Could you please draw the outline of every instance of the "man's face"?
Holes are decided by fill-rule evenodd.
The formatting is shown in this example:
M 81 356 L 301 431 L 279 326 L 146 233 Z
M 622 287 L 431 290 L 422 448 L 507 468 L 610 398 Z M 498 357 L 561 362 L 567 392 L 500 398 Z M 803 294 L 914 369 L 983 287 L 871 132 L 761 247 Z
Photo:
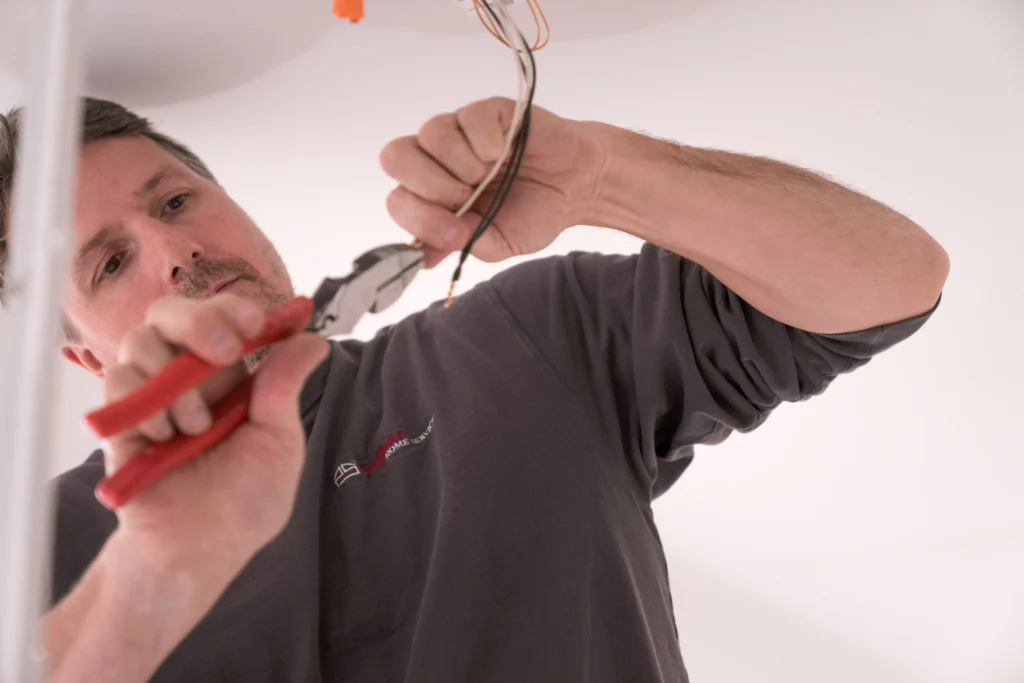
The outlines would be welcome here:
M 201 177 L 154 142 L 142 136 L 99 140 L 84 145 L 81 151 L 75 217 L 75 243 L 64 313 L 81 337 L 64 348 L 65 355 L 97 373 L 115 361 L 122 338 L 142 323 L 148 306 L 157 299 L 174 295 L 200 299 L 224 290 L 269 306 L 291 297 L 292 287 L 281 259 L 262 232 L 218 185 Z

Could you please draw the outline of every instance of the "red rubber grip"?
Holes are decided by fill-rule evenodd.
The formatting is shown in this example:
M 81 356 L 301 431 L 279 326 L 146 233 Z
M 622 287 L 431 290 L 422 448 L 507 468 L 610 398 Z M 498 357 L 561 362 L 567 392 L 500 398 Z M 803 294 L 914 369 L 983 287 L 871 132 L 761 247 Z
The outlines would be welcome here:
M 154 444 L 141 451 L 109 477 L 102 479 L 96 487 L 95 493 L 100 502 L 109 509 L 115 510 L 128 502 L 175 468 L 211 448 L 231 434 L 247 420 L 253 382 L 252 377 L 248 377 L 212 408 L 213 423 L 211 427 L 201 434 L 192 437 L 180 436 L 166 442 Z
M 191 352 L 183 352 L 139 388 L 120 399 L 86 415 L 85 423 L 99 438 L 107 438 L 132 427 L 166 408 L 185 392 L 199 384 L 222 368 L 207 362 Z M 306 297 L 297 297 L 268 311 L 263 331 L 256 337 L 245 341 L 243 355 L 249 354 L 265 346 L 282 340 L 298 332 L 308 324 L 313 312 L 313 301 Z

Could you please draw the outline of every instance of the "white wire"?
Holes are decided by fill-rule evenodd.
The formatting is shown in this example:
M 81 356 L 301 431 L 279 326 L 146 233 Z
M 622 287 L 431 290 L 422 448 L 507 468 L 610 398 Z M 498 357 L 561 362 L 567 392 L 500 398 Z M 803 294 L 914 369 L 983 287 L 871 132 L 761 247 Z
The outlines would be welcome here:
M 505 148 L 489 173 L 478 185 L 472 195 L 456 214 L 458 218 L 464 216 L 473 206 L 487 187 L 491 184 L 509 157 L 523 121 L 529 102 L 529 95 L 535 80 L 534 66 L 526 56 L 528 48 L 524 37 L 513 18 L 509 13 L 502 0 L 497 0 L 492 4 L 491 0 L 479 0 L 484 4 L 491 6 L 498 20 L 498 28 L 511 47 L 516 60 L 519 91 L 517 103 L 507 135 Z

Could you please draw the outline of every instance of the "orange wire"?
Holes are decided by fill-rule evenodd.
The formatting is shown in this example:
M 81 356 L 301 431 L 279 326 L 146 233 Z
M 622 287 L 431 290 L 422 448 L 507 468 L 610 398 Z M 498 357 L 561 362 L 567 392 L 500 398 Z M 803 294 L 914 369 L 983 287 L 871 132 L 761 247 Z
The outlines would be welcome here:
M 454 295 L 454 291 L 456 286 L 456 281 L 452 281 L 447 296 L 444 303 L 444 308 L 450 308 L 453 302 Z
M 537 46 L 540 42 L 541 29 L 538 17 L 534 4 L 534 0 L 527 0 L 527 5 L 529 8 L 534 19 L 537 36 L 533 46 L 531 48 L 532 51 L 536 51 Z
M 546 17 L 539 3 L 539 0 L 527 0 L 532 12 L 533 12 L 538 31 L 538 40 L 533 49 L 535 51 L 542 49 L 550 42 L 551 33 L 550 32 L 550 26 Z M 541 31 L 540 28 L 540 21 L 537 21 L 537 13 L 539 12 L 541 21 L 543 21 L 546 36 L 543 42 L 540 42 Z
M 549 23 L 540 5 L 538 0 L 527 0 L 527 4 L 533 16 L 537 33 L 537 37 L 531 50 L 536 51 L 541 49 L 549 43 L 551 35 Z M 473 0 L 474 8 L 481 23 L 489 33 L 507 47 L 512 47 L 501 35 L 489 13 L 485 11 L 478 0 Z M 544 31 L 540 28 L 543 21 Z M 545 35 L 542 43 L 542 35 Z
M 500 34 L 498 30 L 494 25 L 493 20 L 488 12 L 486 12 L 478 0 L 473 0 L 474 8 L 481 23 L 488 32 L 506 46 L 511 47 Z

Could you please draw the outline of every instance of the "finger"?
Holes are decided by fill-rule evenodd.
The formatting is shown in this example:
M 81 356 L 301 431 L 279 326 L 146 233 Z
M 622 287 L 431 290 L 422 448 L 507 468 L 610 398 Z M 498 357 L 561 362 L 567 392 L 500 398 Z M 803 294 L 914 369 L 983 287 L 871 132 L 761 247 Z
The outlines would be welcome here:
M 255 304 L 231 295 L 225 294 L 203 301 L 198 301 L 176 297 L 159 300 L 148 309 L 145 318 L 145 323 L 155 328 L 163 339 L 172 344 L 189 349 L 208 362 L 219 365 L 228 365 L 238 360 L 242 351 L 243 338 L 253 336 L 258 333 L 263 324 L 264 314 Z
M 415 137 L 404 137 L 393 141 L 384 147 L 380 155 L 380 163 L 385 172 L 410 191 L 426 200 L 446 207 L 457 208 L 467 201 L 472 194 L 472 188 L 457 179 L 422 149 L 418 144 Z
M 425 255 L 429 257 L 432 250 L 436 255 L 435 264 L 454 251 L 461 250 L 472 234 L 480 220 L 479 214 L 469 213 L 459 218 L 451 211 L 422 199 L 403 187 L 398 187 L 387 197 L 387 207 L 390 215 L 395 222 L 423 244 Z M 429 268 L 433 265 L 428 257 L 424 265 Z
M 511 127 L 516 103 L 510 99 L 498 97 L 475 102 L 458 110 L 456 116 L 459 126 L 477 157 L 486 164 L 492 164 L 500 158 L 505 149 L 507 133 Z
M 212 406 L 230 393 L 248 374 L 244 362 L 238 362 L 219 371 L 205 380 L 195 389 L 191 390 L 173 403 L 170 409 L 172 422 L 180 433 L 193 436 L 205 432 L 212 424 Z M 187 395 L 188 401 L 182 401 Z
M 389 212 L 398 225 L 413 234 L 423 246 L 425 268 L 432 268 L 453 252 L 461 251 L 483 219 L 478 213 L 469 212 L 460 218 L 456 218 L 454 214 L 398 188 L 388 198 Z M 516 254 L 504 237 L 498 225 L 494 222 L 473 245 L 471 253 L 474 257 L 487 262 L 498 262 Z M 486 192 L 481 196 L 485 204 L 489 204 L 494 193 Z
M 467 185 L 474 187 L 484 179 L 490 167 L 478 157 L 460 128 L 455 114 L 450 113 L 434 117 L 422 126 L 417 137 L 418 145 L 456 178 Z
M 104 397 L 105 401 L 109 403 L 119 400 L 136 389 L 144 383 L 148 376 L 137 368 L 130 365 L 117 365 L 110 368 L 105 372 L 103 385 Z M 166 441 L 174 436 L 174 430 L 166 410 L 161 410 L 153 415 L 148 417 L 130 430 L 152 441 Z
M 263 330 L 266 320 L 266 311 L 255 303 L 249 300 L 230 293 L 220 293 L 208 300 L 213 305 L 219 308 L 225 315 L 242 337 L 246 339 L 258 336 Z
M 141 432 L 154 441 L 165 441 L 174 436 L 175 428 L 183 433 L 193 435 L 201 433 L 207 429 L 211 422 L 210 412 L 197 389 L 191 389 L 172 402 L 167 408 L 138 426 Z M 145 379 L 158 373 L 174 358 L 175 350 L 159 333 L 153 326 L 143 326 L 132 332 L 122 346 L 118 358 L 118 363 L 139 372 Z
M 434 268 L 446 259 L 453 252 L 435 249 L 432 247 L 426 246 L 422 248 L 423 254 L 423 267 L 428 270 Z
M 320 336 L 310 333 L 300 333 L 272 346 L 254 377 L 253 389 L 249 413 L 250 422 L 280 436 L 294 437 L 302 429 L 297 420 L 299 396 L 306 381 L 315 368 L 324 360 L 330 349 L 329 344 Z

